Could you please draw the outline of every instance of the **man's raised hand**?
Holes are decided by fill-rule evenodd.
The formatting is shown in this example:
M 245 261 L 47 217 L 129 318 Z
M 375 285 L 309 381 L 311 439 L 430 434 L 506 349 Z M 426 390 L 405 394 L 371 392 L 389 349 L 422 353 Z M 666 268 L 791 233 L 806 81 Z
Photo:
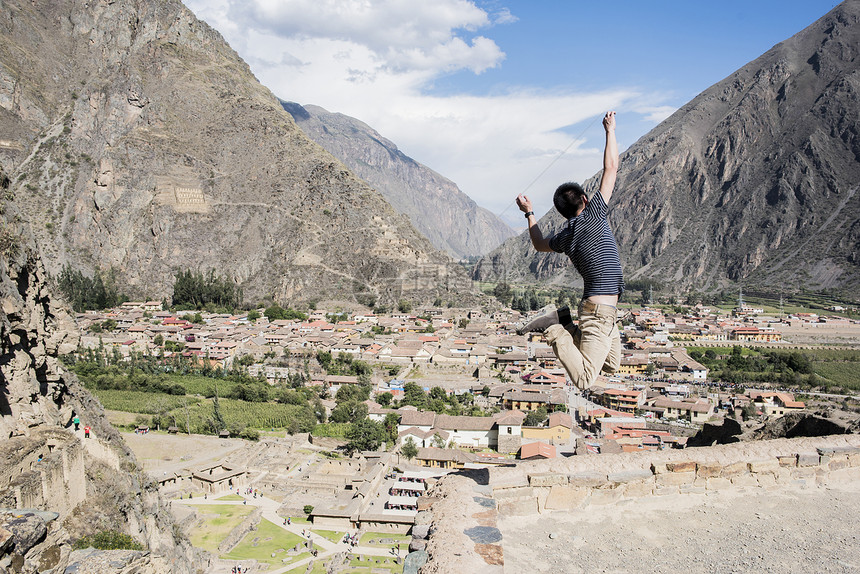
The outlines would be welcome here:
M 608 132 L 615 129 L 616 122 L 615 121 L 615 111 L 608 111 L 605 115 L 602 122 L 604 129 Z
M 527 196 L 523 194 L 519 194 L 516 199 L 517 207 L 524 213 L 528 213 L 526 212 L 532 211 L 532 202 Z

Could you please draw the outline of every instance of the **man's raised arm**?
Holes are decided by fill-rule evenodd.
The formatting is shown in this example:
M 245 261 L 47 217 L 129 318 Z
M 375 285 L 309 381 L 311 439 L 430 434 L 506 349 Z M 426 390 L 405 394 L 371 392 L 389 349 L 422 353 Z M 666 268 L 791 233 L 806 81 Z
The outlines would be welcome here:
M 615 185 L 619 160 L 619 155 L 615 132 L 615 111 L 608 111 L 605 116 L 602 123 L 606 132 L 606 142 L 604 154 L 604 167 L 599 190 L 605 202 L 608 206 Z
M 526 196 L 521 194 L 516 197 L 517 206 L 527 216 L 530 239 L 536 250 L 540 252 L 551 252 L 552 250 L 549 245 L 549 240 L 543 237 L 542 233 L 538 225 L 536 217 L 532 209 L 532 205 L 531 200 Z

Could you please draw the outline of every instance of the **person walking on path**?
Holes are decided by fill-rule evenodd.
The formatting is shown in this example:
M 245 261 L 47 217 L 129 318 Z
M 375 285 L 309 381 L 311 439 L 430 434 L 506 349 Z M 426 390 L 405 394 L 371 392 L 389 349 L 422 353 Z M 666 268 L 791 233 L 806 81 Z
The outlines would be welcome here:
M 91 427 L 88 425 L 87 424 L 84 428 L 84 433 L 86 439 L 90 438 Z
M 538 252 L 556 252 L 566 254 L 584 280 L 584 290 L 578 311 L 579 326 L 573 325 L 570 310 L 566 307 L 549 310 L 517 329 L 518 334 L 542 331 L 573 383 L 582 390 L 591 386 L 601 370 L 611 373 L 618 369 L 620 362 L 620 334 L 616 325 L 618 298 L 624 290 L 623 277 L 616 240 L 607 220 L 608 207 L 616 182 L 619 159 L 615 130 L 616 125 L 615 112 L 610 110 L 603 118 L 606 140 L 604 155 L 604 167 L 599 189 L 589 199 L 579 184 L 571 182 L 563 184 L 556 189 L 553 200 L 555 207 L 567 221 L 562 230 L 551 238 L 544 238 L 528 197 L 521 193 L 515 201 L 528 220 L 530 240 Z
M 80 420 L 79 416 L 75 415 L 73 418 L 72 422 L 73 422 L 75 428 L 75 432 L 79 430 Z

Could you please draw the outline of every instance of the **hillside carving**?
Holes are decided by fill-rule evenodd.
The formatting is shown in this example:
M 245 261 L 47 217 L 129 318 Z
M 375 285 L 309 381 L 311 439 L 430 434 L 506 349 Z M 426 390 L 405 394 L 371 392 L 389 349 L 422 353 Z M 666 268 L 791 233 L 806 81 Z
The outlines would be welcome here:
M 255 79 L 248 67 L 216 32 L 200 21 L 177 0 L 133 2 L 128 0 L 87 4 L 10 0 L 0 13 L 0 132 L 9 144 L 0 148 L 0 165 L 10 176 L 13 191 L 32 225 L 46 270 L 56 276 L 66 263 L 85 272 L 113 267 L 129 297 L 169 298 L 176 271 L 187 269 L 215 270 L 236 280 L 250 301 L 271 297 L 286 303 L 290 300 L 355 299 L 355 285 L 378 300 L 392 302 L 404 295 L 394 280 L 418 264 L 449 265 L 450 258 L 433 247 L 385 199 L 304 134 L 274 96 Z M 428 298 L 438 294 L 435 289 L 410 296 Z M 58 58 L 56 54 L 74 54 L 74 61 Z

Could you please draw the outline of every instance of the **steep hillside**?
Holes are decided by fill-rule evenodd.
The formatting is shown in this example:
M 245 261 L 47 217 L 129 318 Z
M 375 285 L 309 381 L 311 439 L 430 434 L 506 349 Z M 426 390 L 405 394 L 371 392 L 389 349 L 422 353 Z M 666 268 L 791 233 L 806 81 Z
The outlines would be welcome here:
M 7 202 L 9 181 L 0 169 L 0 188 L 3 198 L 0 213 L 0 408 L 0 572 L 87 572 L 155 574 L 159 572 L 191 574 L 206 564 L 181 533 L 153 483 L 140 469 L 118 433 L 109 425 L 100 405 L 59 362 L 60 355 L 76 349 L 78 336 L 70 317 L 52 299 L 35 245 L 16 207 Z M 71 545 L 82 537 L 110 530 L 131 536 L 144 550 L 75 552 Z M 75 415 L 93 430 L 89 439 L 71 425 Z
M 362 297 L 393 300 L 401 296 L 427 296 L 428 284 L 414 279 L 427 269 L 458 270 L 380 196 L 302 132 L 273 95 L 256 81 L 247 66 L 213 29 L 198 20 L 177 0 L 119 0 L 112 2 L 3 0 L 0 12 L 0 163 L 12 180 L 12 189 L 32 225 L 48 271 L 54 275 L 67 262 L 80 269 L 116 267 L 132 296 L 159 298 L 169 294 L 177 269 L 214 269 L 239 281 L 249 301 L 271 296 L 281 300 Z
M 627 278 L 650 278 L 679 288 L 714 288 L 733 282 L 775 290 L 834 288 L 857 297 L 860 292 L 860 130 L 858 111 L 860 107 L 860 1 L 847 0 L 820 20 L 699 95 L 622 154 L 618 186 L 611 205 L 610 220 L 616 234 Z M 570 274 L 569 264 L 559 255 L 535 256 L 524 233 L 481 260 L 473 275 L 481 279 L 505 276 L 512 280 L 538 279 L 564 281 L 561 274 Z M 561 218 L 551 212 L 540 220 L 545 231 L 560 226 Z M 585 183 L 591 193 L 599 181 L 599 174 Z
M 303 106 L 290 102 L 282 102 L 283 107 L 288 111 L 306 134 L 348 166 L 350 170 L 379 191 L 396 210 L 408 216 L 413 225 L 438 248 L 457 258 L 485 254 L 515 234 L 510 227 L 491 212 L 479 206 L 459 189 L 456 184 L 402 153 L 396 145 L 359 120 L 340 114 L 331 113 L 318 106 Z

